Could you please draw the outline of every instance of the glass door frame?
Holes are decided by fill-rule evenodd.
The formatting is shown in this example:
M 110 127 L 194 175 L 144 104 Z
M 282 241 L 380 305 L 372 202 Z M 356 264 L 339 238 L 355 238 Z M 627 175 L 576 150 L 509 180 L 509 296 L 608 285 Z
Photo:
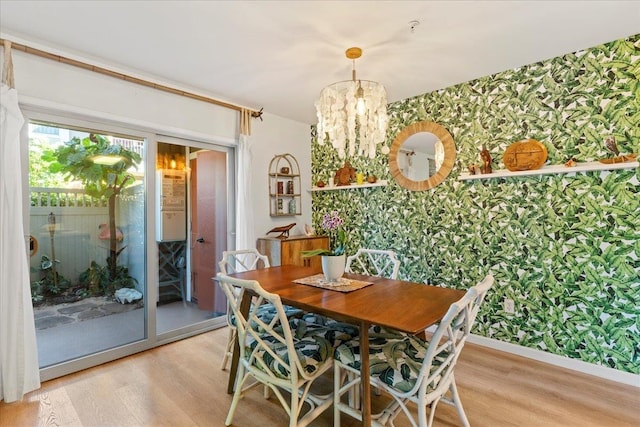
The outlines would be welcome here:
M 67 126 L 132 136 L 145 140 L 144 168 L 145 214 L 146 221 L 145 228 L 145 301 L 156 301 L 158 296 L 157 286 L 149 286 L 150 283 L 158 283 L 158 252 L 149 248 L 156 248 L 155 236 L 157 207 L 155 190 L 156 186 L 156 160 L 158 139 L 164 142 L 181 141 L 189 146 L 207 149 L 222 149 L 228 152 L 229 197 L 228 216 L 228 230 L 235 230 L 235 187 L 236 175 L 235 148 L 234 143 L 216 143 L 212 141 L 198 141 L 179 135 L 170 136 L 160 135 L 145 126 L 102 118 L 96 113 L 84 113 L 61 111 L 50 108 L 20 104 L 25 121 L 21 134 L 21 148 L 23 196 L 23 221 L 26 230 L 30 230 L 29 207 L 29 144 L 28 125 L 29 121 L 48 122 L 62 126 Z M 226 322 L 225 315 L 158 335 L 156 329 L 156 309 L 155 304 L 146 303 L 144 307 L 145 329 L 145 338 L 141 340 L 40 369 L 41 381 L 49 380 L 108 362 L 175 341 L 225 326 Z M 229 238 L 230 245 L 235 245 L 235 239 Z M 229 236 L 235 235 L 230 231 Z
M 172 144 L 184 147 L 195 148 L 206 150 L 224 152 L 227 156 L 227 192 L 228 196 L 227 215 L 227 250 L 231 250 L 235 249 L 235 212 L 236 196 L 235 192 L 236 184 L 236 161 L 235 148 L 225 144 L 217 144 L 198 141 L 189 138 L 181 137 L 175 137 L 163 135 L 156 135 L 155 148 L 158 142 Z M 159 333 L 154 324 L 154 330 L 160 343 L 163 344 L 194 335 L 202 331 L 202 327 L 214 326 L 208 330 L 226 326 L 226 316 L 223 315 L 218 317 L 170 331 Z M 186 247 L 191 248 L 194 242 L 191 241 L 192 235 L 190 228 L 192 213 L 192 209 L 189 202 L 187 212 L 187 221 L 188 223 Z M 187 186 L 187 200 L 191 200 L 191 189 L 188 181 Z M 191 266 L 191 251 L 189 249 L 187 259 L 187 266 Z M 189 157 L 185 162 L 189 164 Z M 156 265 L 158 264 L 157 255 L 156 257 Z M 189 269 L 186 274 L 189 275 L 190 271 Z M 153 320 L 157 320 L 156 315 Z

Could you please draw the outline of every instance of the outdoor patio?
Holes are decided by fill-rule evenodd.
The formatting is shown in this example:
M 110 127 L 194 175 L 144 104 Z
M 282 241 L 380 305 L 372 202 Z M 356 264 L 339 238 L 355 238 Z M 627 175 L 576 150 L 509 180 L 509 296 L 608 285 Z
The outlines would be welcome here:
M 126 304 L 122 304 L 109 297 L 102 296 L 86 298 L 79 301 L 54 305 L 42 305 L 34 308 L 34 316 L 36 329 L 41 330 L 63 325 L 107 316 L 126 312 L 140 308 L 144 305 L 142 301 Z

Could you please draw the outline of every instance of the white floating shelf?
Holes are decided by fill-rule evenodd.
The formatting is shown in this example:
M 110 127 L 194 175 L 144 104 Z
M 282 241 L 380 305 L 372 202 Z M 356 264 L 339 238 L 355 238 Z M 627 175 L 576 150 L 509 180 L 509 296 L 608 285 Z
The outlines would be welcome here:
M 490 174 L 479 174 L 473 175 L 466 173 L 461 174 L 458 178 L 459 181 L 511 177 L 543 175 L 550 174 L 557 174 L 581 172 L 592 171 L 615 170 L 620 169 L 631 169 L 639 167 L 639 161 L 630 162 L 606 164 L 599 162 L 588 162 L 578 163 L 573 167 L 568 167 L 564 165 L 552 165 L 544 166 L 540 169 L 523 171 L 497 170 Z
M 374 183 L 353 184 L 340 186 L 336 186 L 328 187 L 330 186 L 320 187 L 314 186 L 309 190 L 310 192 L 321 191 L 327 191 L 344 190 L 364 188 L 374 187 L 387 186 L 387 180 L 380 180 Z

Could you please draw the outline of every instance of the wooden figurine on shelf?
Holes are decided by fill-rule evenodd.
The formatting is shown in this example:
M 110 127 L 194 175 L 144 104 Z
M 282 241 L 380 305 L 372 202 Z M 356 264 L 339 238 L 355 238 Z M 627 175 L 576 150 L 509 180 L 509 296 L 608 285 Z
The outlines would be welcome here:
M 490 153 L 487 149 L 485 145 L 483 145 L 480 155 L 483 163 L 481 167 L 480 168 L 482 174 L 491 174 L 492 172 L 492 168 L 491 164 L 492 162 L 492 158 Z
M 615 137 L 611 136 L 605 139 L 605 147 L 610 151 L 617 157 L 620 153 L 616 142 Z
M 473 163 L 475 164 L 469 164 L 468 166 L 468 170 L 470 175 L 475 175 L 479 173 L 479 170 L 477 164 Z
M 334 178 L 334 182 L 336 186 L 342 186 L 349 185 L 356 178 L 356 174 L 355 170 L 348 161 L 345 161 L 344 166 L 337 170 Z
M 613 153 L 616 156 L 612 158 L 599 159 L 600 162 L 606 164 L 621 163 L 634 161 L 636 159 L 637 155 L 633 153 L 625 155 L 621 155 L 616 142 L 615 137 L 611 136 L 605 139 L 604 145 L 606 149 Z
M 293 223 L 285 226 L 276 227 L 268 231 L 267 234 L 274 232 L 280 232 L 281 234 L 277 236 L 276 237 L 280 239 L 285 239 L 289 237 L 289 233 L 292 228 L 297 224 Z

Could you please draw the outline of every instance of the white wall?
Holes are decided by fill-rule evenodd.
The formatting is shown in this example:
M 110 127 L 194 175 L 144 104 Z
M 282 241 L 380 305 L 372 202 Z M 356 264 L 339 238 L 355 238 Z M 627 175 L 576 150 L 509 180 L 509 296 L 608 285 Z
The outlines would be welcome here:
M 153 89 L 18 51 L 12 50 L 15 82 L 21 104 L 35 110 L 43 110 L 49 113 L 70 113 L 81 117 L 130 128 L 171 136 L 227 145 L 236 145 L 238 131 L 238 112 L 226 108 Z M 253 187 L 255 230 L 255 236 L 263 236 L 270 228 L 295 221 L 298 225 L 291 234 L 301 234 L 304 222 L 310 223 L 311 196 L 304 188 L 310 187 L 311 171 L 309 125 L 266 113 L 262 116 L 265 121 L 252 120 L 252 138 L 254 148 Z M 275 154 L 290 153 L 300 162 L 303 187 L 302 206 L 302 217 L 271 218 L 269 214 L 267 178 L 269 162 Z M 18 40 L 12 38 L 15 42 L 140 78 L 171 86 L 170 84 L 105 63 L 98 63 L 27 40 Z M 2 48 L 0 66 L 5 55 Z
M 237 112 L 225 108 L 161 91 L 51 60 L 12 50 L 14 68 L 15 84 L 21 99 L 25 97 L 31 97 L 85 110 L 126 118 L 130 123 L 147 124 L 157 124 L 165 128 L 221 138 L 234 138 L 237 131 Z M 164 84 L 163 82 L 106 64 L 98 64 L 92 63 L 126 74 Z M 85 62 L 91 61 L 63 52 L 55 51 L 58 54 Z M 52 49 L 29 42 L 23 42 L 27 45 L 47 51 Z
M 296 226 L 290 231 L 290 235 L 304 234 L 304 223 L 311 224 L 311 195 L 308 191 L 311 187 L 311 154 L 310 125 L 265 114 L 263 123 L 254 121 L 252 125 L 253 168 L 252 173 L 254 207 L 255 237 L 265 236 L 268 231 L 274 227 L 285 225 L 295 222 Z M 302 215 L 298 216 L 270 217 L 268 175 L 270 162 L 276 154 L 293 154 L 300 166 L 302 190 Z M 278 234 L 270 234 L 272 238 Z

